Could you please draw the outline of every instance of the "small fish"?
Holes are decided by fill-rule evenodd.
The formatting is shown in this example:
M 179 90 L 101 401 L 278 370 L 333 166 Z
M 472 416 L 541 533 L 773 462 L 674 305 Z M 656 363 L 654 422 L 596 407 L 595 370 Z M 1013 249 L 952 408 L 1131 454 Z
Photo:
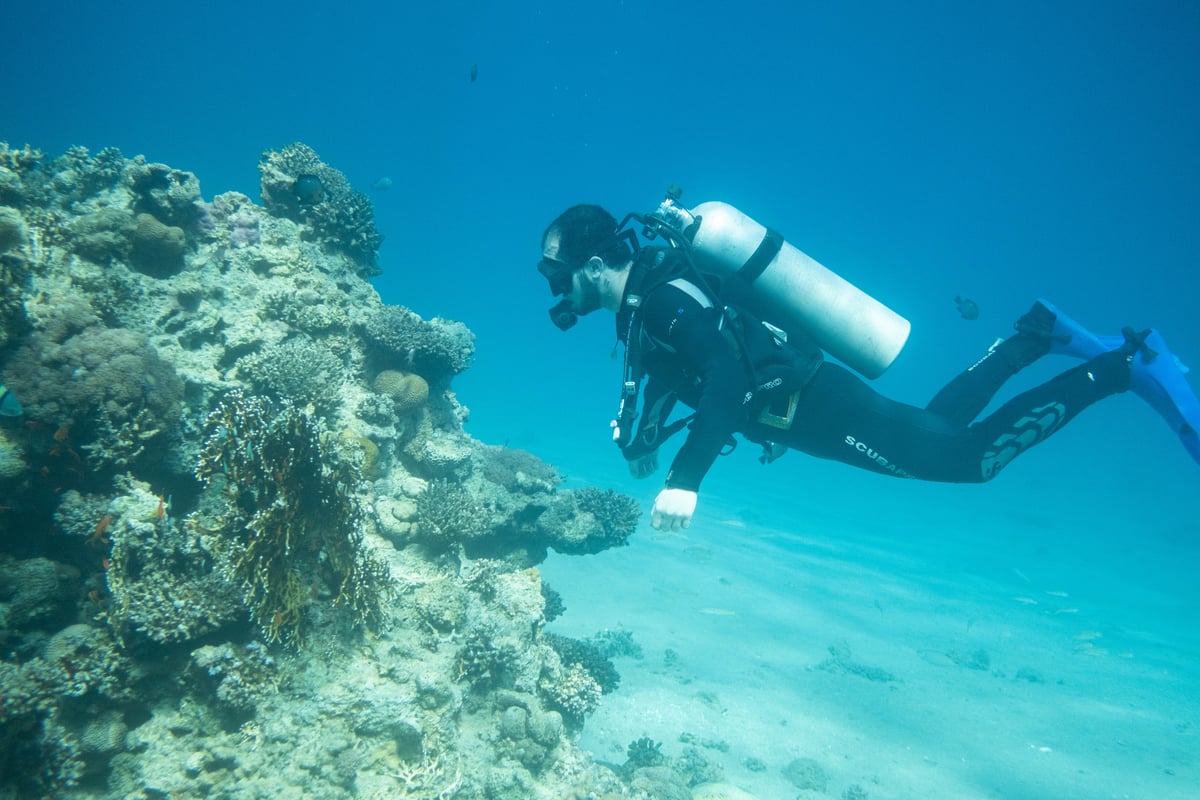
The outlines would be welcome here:
M 736 612 L 728 609 L 711 607 L 707 607 L 698 609 L 699 613 L 716 616 L 727 616 L 729 617 L 736 616 Z
M 472 83 L 476 82 L 478 75 L 478 64 L 472 64 L 469 71 L 470 81 Z
M 392 178 L 384 176 L 380 178 L 373 184 L 372 188 L 377 191 L 387 191 L 392 187 L 393 183 Z
M 301 205 L 311 205 L 321 202 L 325 195 L 325 187 L 320 178 L 311 174 L 303 174 L 296 179 L 293 185 L 293 193 Z
M 1044 593 L 1047 595 L 1056 597 L 1065 598 L 1069 596 L 1069 592 L 1058 590 L 1046 590 Z
M 1102 638 L 1103 634 L 1101 632 L 1089 630 L 1084 630 L 1076 634 L 1074 638 L 1079 641 L 1091 641 L 1097 639 Z
M 959 314 L 966 320 L 976 320 L 979 316 L 979 308 L 976 302 L 968 298 L 957 296 L 954 298 Z
M 20 403 L 14 394 L 5 386 L 0 383 L 0 416 L 16 417 L 23 415 L 23 409 Z
M 1016 602 L 1027 605 L 1037 605 L 1038 601 L 1032 598 L 1023 596 L 1017 596 L 1012 598 Z

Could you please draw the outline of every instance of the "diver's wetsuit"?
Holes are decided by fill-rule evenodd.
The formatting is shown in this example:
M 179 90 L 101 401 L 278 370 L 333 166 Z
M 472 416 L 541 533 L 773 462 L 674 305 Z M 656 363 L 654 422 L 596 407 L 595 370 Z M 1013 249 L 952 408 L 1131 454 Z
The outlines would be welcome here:
M 883 397 L 848 369 L 823 361 L 815 344 L 792 334 L 782 347 L 756 320 L 742 313 L 742 345 L 722 327 L 722 315 L 700 288 L 685 276 L 655 287 L 644 296 L 639 311 L 618 314 L 618 336 L 625 340 L 630 313 L 639 313 L 644 368 L 648 378 L 639 433 L 625 453 L 630 460 L 657 448 L 655 425 L 665 421 L 673 401 L 671 392 L 697 413 L 667 476 L 667 487 L 695 490 L 735 431 L 758 443 L 770 442 L 885 474 L 946 482 L 983 482 L 995 476 L 1012 458 L 1051 435 L 1093 402 L 1129 388 L 1130 372 L 1125 353 L 1107 352 L 1019 395 L 979 422 L 971 423 L 1007 379 L 1050 349 L 1047 338 L 1018 332 L 944 387 L 924 410 Z M 782 373 L 782 387 L 755 392 L 753 388 Z M 741 353 L 748 352 L 758 367 L 752 375 Z

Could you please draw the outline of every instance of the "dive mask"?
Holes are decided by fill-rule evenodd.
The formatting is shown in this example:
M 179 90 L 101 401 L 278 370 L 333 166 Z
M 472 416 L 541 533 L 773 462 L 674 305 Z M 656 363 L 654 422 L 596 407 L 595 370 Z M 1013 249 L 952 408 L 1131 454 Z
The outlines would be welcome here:
M 563 296 L 562 300 L 549 310 L 552 323 L 561 330 L 565 331 L 574 326 L 578 318 L 571 300 L 564 297 L 572 291 L 574 270 L 564 262 L 544 256 L 538 263 L 538 272 L 547 279 L 552 294 L 556 296 Z
M 552 294 L 564 298 L 549 310 L 551 320 L 555 326 L 564 331 L 574 326 L 579 318 L 574 305 L 566 296 L 573 290 L 573 276 L 575 271 L 581 267 L 573 267 L 565 262 L 543 256 L 538 263 L 538 272 L 547 279 Z M 631 257 L 636 258 L 640 250 L 640 245 L 635 229 L 625 227 L 635 215 L 629 214 L 621 223 L 613 235 L 599 244 L 584 263 L 594 255 L 606 251 L 622 241 L 629 247 Z

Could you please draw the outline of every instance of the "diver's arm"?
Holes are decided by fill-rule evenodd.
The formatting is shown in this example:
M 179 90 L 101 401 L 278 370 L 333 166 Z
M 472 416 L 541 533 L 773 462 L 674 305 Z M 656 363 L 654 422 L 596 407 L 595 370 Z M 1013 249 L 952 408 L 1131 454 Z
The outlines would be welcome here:
M 699 396 L 695 406 L 696 413 L 685 442 L 674 459 L 666 480 L 667 488 L 697 492 L 704 476 L 746 417 L 747 411 L 745 400 L 752 387 L 738 353 L 719 329 L 720 312 L 715 308 L 703 306 L 689 294 L 668 285 L 653 292 L 646 299 L 642 312 L 645 332 L 662 344 L 680 366 L 699 380 Z

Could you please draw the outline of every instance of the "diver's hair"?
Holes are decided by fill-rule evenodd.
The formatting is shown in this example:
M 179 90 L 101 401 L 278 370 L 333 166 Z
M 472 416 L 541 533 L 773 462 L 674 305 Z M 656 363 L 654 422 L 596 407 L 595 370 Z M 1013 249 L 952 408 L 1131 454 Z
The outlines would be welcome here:
M 598 205 L 580 204 L 567 209 L 548 226 L 542 237 L 543 245 L 551 232 L 559 232 L 559 249 L 557 259 L 574 268 L 581 266 L 592 256 L 600 256 L 608 267 L 620 267 L 632 258 L 632 251 L 624 240 L 615 238 L 618 223 L 610 213 Z

